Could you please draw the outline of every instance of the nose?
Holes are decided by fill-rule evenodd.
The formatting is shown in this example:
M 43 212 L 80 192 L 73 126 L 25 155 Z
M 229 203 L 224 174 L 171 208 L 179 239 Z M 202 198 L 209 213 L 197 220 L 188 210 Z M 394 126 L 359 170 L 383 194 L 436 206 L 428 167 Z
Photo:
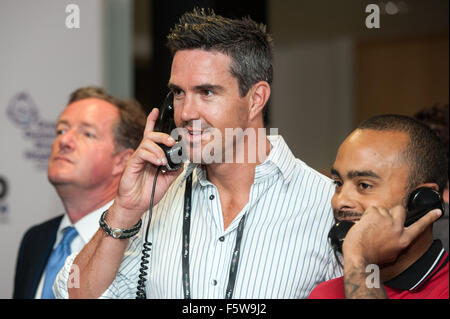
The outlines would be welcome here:
M 331 202 L 333 210 L 340 210 L 344 211 L 346 210 L 351 211 L 355 211 L 357 208 L 357 203 L 355 194 L 351 191 L 349 187 L 345 187 L 345 185 L 340 188 L 341 189 L 336 189 L 335 193 L 332 198 Z
M 74 134 L 71 130 L 67 130 L 67 131 L 61 134 L 57 137 L 57 141 L 59 145 L 60 151 L 60 152 L 65 153 L 72 152 L 75 148 L 75 139 Z
M 182 107 L 181 112 L 181 120 L 184 122 L 189 122 L 194 120 L 199 119 L 199 116 L 197 104 L 195 100 L 194 96 L 190 95 L 191 94 L 186 94 L 186 95 L 182 102 L 180 102 Z

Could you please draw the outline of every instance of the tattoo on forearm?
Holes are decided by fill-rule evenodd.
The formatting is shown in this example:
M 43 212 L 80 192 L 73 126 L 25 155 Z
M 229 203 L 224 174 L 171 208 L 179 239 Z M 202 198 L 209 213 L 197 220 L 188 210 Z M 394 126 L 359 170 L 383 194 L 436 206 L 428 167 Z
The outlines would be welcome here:
M 344 271 L 344 287 L 345 295 L 347 299 L 387 299 L 387 294 L 382 284 L 377 287 L 370 287 L 367 283 L 367 279 L 370 274 L 363 268 L 354 268 Z

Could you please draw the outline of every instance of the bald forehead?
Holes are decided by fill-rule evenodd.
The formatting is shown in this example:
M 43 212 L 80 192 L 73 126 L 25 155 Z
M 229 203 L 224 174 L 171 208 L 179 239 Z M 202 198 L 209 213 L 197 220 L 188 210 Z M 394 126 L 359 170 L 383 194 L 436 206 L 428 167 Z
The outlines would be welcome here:
M 364 154 L 365 158 L 377 159 L 394 162 L 401 165 L 407 164 L 407 158 L 405 158 L 407 151 L 408 144 L 410 139 L 407 133 L 398 131 L 381 131 L 369 129 L 357 129 L 348 136 L 339 149 L 338 153 L 338 157 L 343 157 L 347 160 L 354 160 L 358 162 L 362 160 L 357 158 L 359 154 Z
M 370 146 L 376 148 L 385 149 L 389 149 L 393 151 L 401 152 L 405 150 L 408 144 L 410 139 L 408 134 L 404 132 L 396 131 L 383 131 L 368 129 L 357 129 L 351 133 L 344 143 L 346 142 L 361 146 Z

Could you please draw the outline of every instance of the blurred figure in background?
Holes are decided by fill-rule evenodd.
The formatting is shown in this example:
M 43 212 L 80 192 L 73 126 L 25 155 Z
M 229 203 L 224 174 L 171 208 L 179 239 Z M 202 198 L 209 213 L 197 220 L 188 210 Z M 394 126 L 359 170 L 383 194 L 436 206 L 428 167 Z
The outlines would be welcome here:
M 64 263 L 65 258 L 72 252 L 80 251 L 98 229 L 98 221 L 102 213 L 110 207 L 116 194 L 120 178 L 128 159 L 137 147 L 142 137 L 146 118 L 139 103 L 133 100 L 125 101 L 108 95 L 102 87 L 85 87 L 77 90 L 71 94 L 68 105 L 61 114 L 56 125 L 56 134 L 48 164 L 48 178 L 60 197 L 65 209 L 65 213 L 28 230 L 22 240 L 17 260 L 13 298 L 28 299 L 37 298 L 50 299 L 54 298 L 52 287 L 55 276 Z
M 415 113 L 413 117 L 427 125 L 434 131 L 443 142 L 447 151 L 447 161 L 449 157 L 449 104 L 441 106 L 435 105 L 429 108 L 425 108 Z M 444 207 L 445 211 L 443 216 L 433 224 L 433 234 L 434 238 L 440 239 L 446 251 L 449 251 L 449 183 L 447 177 L 447 185 L 443 193 Z

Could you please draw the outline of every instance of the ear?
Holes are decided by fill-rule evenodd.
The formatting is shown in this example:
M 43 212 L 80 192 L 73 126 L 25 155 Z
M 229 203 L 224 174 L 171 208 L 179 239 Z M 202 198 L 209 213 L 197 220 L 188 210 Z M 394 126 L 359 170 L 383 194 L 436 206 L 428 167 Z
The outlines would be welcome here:
M 253 86 L 249 91 L 250 95 L 250 101 L 249 118 L 252 122 L 258 115 L 262 114 L 263 109 L 265 106 L 270 96 L 271 90 L 270 85 L 265 81 L 260 81 Z
M 129 158 L 131 157 L 134 152 L 134 150 L 130 148 L 121 151 L 114 155 L 114 166 L 112 174 L 114 176 L 121 175 L 123 172 L 125 168 Z

